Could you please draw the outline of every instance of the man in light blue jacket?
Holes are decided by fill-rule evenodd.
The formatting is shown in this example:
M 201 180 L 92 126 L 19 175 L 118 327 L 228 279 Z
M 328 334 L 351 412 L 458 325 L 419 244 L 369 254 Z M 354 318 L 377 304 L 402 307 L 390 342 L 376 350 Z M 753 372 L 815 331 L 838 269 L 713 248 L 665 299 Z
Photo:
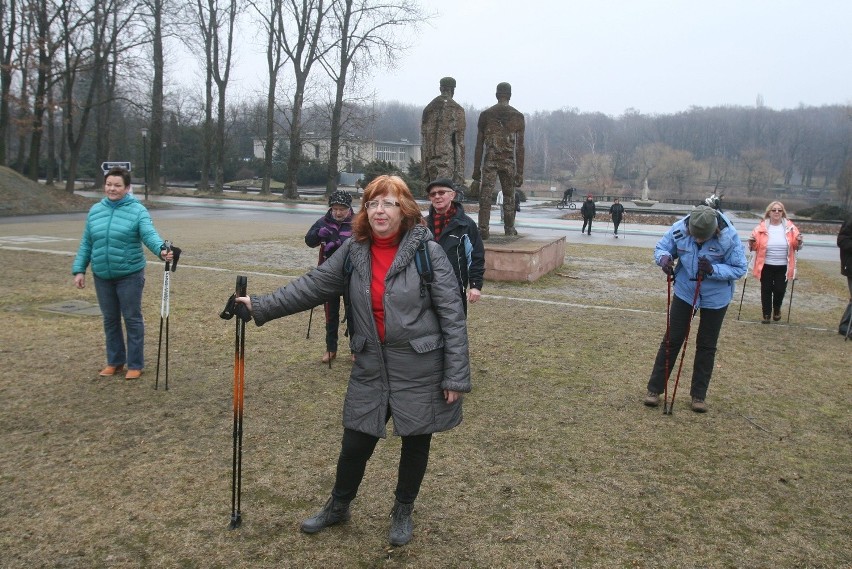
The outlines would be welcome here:
M 691 407 L 693 411 L 702 413 L 707 411 L 705 398 L 713 370 L 718 339 L 725 313 L 734 293 L 735 281 L 746 273 L 747 263 L 742 243 L 730 220 L 712 207 L 701 205 L 671 227 L 656 245 L 654 254 L 656 262 L 666 274 L 672 276 L 674 283 L 674 296 L 670 308 L 668 333 L 661 342 L 648 385 L 644 404 L 653 407 L 658 406 L 670 373 L 676 361 L 695 310 L 700 312 L 700 323 L 695 341 L 696 351 L 694 360 L 691 390 Z

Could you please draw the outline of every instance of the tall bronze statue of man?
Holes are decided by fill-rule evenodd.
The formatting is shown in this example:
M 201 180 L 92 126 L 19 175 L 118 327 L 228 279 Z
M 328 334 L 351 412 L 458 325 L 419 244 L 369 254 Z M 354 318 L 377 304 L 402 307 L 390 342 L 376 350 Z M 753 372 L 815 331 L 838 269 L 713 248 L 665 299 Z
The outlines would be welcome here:
M 440 80 L 440 95 L 434 98 L 425 108 L 422 115 L 421 131 L 422 149 L 422 179 L 428 183 L 441 178 L 452 180 L 457 189 L 464 187 L 465 149 L 464 139 L 466 124 L 464 108 L 453 100 L 456 81 L 451 77 L 445 77 Z
M 482 239 L 487 239 L 489 235 L 489 225 L 492 196 L 497 177 L 499 178 L 503 196 L 503 207 L 504 230 L 506 235 L 518 235 L 515 226 L 515 188 L 522 187 L 524 164 L 524 138 L 525 122 L 523 114 L 508 104 L 511 96 L 511 87 L 509 83 L 502 82 L 497 85 L 496 92 L 497 104 L 482 112 L 478 120 L 478 129 L 474 160 L 473 181 L 471 188 L 471 195 L 479 194 L 479 213 L 478 224 Z

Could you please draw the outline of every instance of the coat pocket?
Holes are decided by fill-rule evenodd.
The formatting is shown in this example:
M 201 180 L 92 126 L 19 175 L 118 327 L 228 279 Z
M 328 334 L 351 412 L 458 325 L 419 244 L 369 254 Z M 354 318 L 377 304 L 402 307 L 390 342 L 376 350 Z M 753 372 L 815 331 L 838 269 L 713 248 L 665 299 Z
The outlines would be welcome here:
M 354 353 L 359 353 L 363 352 L 365 346 L 367 341 L 367 337 L 357 334 L 351 334 L 349 341 L 350 350 Z
M 425 336 L 413 339 L 409 341 L 410 347 L 417 353 L 422 354 L 444 347 L 444 340 L 442 334 L 433 334 L 431 335 Z

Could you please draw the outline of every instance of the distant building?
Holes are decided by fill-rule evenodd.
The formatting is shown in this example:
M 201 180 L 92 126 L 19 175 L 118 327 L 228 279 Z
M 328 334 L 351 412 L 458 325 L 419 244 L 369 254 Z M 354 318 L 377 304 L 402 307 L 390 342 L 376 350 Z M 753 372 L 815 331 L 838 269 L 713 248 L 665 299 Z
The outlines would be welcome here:
M 421 161 L 421 145 L 409 142 L 406 138 L 399 141 L 374 141 L 359 139 L 345 139 L 341 141 L 341 146 L 338 156 L 338 169 L 342 172 L 353 172 L 353 165 L 366 163 L 375 160 L 382 160 L 392 163 L 402 171 L 406 171 L 410 160 L 417 162 Z M 328 162 L 330 143 L 330 138 L 320 137 L 309 133 L 302 139 L 302 157 Z M 258 137 L 253 140 L 255 158 L 264 159 L 264 141 Z M 278 139 L 275 145 L 286 144 L 286 139 Z

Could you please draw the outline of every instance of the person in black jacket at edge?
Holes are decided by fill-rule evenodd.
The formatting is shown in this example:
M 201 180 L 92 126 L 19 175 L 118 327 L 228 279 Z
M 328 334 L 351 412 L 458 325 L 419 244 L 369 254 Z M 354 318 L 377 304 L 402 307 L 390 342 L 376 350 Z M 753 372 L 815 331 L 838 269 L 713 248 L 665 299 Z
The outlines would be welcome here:
M 426 221 L 428 227 L 433 234 L 434 240 L 441 245 L 450 261 L 458 281 L 460 292 L 462 296 L 465 314 L 467 314 L 467 302 L 474 303 L 478 301 L 481 295 L 485 266 L 484 246 L 476 224 L 464 211 L 462 204 L 455 200 L 456 193 L 452 181 L 448 179 L 438 179 L 431 182 L 426 189 L 431 205 Z

